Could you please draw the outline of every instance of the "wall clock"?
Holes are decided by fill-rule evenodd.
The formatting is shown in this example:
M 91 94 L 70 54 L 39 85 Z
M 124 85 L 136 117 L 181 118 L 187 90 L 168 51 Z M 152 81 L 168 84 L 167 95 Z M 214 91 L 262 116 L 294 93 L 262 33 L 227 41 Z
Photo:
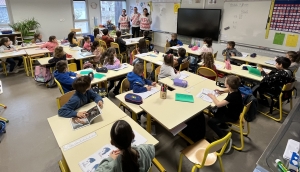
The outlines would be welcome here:
M 94 2 L 92 2 L 90 6 L 91 6 L 92 9 L 96 9 L 97 8 L 97 4 Z

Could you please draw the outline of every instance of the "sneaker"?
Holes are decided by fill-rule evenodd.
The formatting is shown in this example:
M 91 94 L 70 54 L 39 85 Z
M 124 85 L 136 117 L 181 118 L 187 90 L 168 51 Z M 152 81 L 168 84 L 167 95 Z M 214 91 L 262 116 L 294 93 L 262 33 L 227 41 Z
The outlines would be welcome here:
M 143 128 L 147 128 L 146 127 L 147 118 L 143 115 L 141 115 L 140 119 L 140 123 Z
M 9 72 L 10 73 L 18 73 L 19 71 L 19 70 L 15 68 L 13 71 Z
M 230 139 L 228 143 L 224 152 L 225 153 L 229 153 L 231 149 L 232 145 L 232 139 Z

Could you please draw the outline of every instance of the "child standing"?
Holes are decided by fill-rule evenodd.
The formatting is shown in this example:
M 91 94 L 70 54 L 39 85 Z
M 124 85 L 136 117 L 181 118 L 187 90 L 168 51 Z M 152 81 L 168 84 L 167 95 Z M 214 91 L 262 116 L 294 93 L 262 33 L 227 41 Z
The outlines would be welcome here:
M 72 86 L 76 91 L 69 101 L 63 106 L 58 110 L 58 115 L 62 117 L 70 118 L 75 117 L 81 118 L 85 118 L 87 113 L 86 111 L 76 112 L 75 110 L 85 105 L 86 104 L 90 103 L 90 100 L 92 100 L 99 105 L 100 108 L 103 108 L 103 101 L 101 96 L 100 96 L 91 89 L 91 78 L 88 76 L 82 76 L 78 78 L 73 82 Z
M 66 61 L 62 60 L 56 63 L 56 69 L 58 70 L 55 70 L 54 75 L 55 79 L 60 83 L 64 92 L 65 93 L 66 93 L 73 90 L 72 85 L 76 78 L 77 76 L 77 78 L 81 76 L 80 74 L 77 74 L 73 72 L 68 71 L 68 66 Z
M 10 63 L 9 73 L 17 73 L 19 72 L 18 68 L 22 65 L 23 59 L 22 57 L 14 57 L 12 58 L 3 58 L 0 60 L 6 61 L 9 65 Z M 18 51 L 12 44 L 12 43 L 8 37 L 3 37 L 0 42 L 0 53 L 4 53 L 9 52 Z M 18 62 L 17 67 L 15 61 L 16 59 Z
M 199 51 L 200 51 L 200 54 L 210 52 L 208 53 L 213 53 L 212 43 L 212 39 L 210 38 L 206 38 L 208 37 L 204 38 L 203 42 L 203 46 L 201 47 Z
M 211 52 L 206 52 L 208 53 L 204 53 L 202 56 L 203 58 L 203 62 L 201 66 L 202 67 L 206 67 L 213 70 L 216 74 L 218 74 L 217 71 L 216 66 L 214 64 L 214 60 L 213 56 Z M 215 77 L 205 77 L 214 81 L 217 78 Z
M 143 75 L 144 68 L 142 63 L 136 63 L 134 66 L 134 67 L 133 71 L 128 73 L 127 76 L 128 80 L 130 83 L 130 89 L 133 90 L 134 93 L 140 93 L 144 92 L 149 91 L 151 90 L 151 86 L 156 86 L 156 82 L 153 82 L 144 78 Z
M 63 47 L 59 46 L 57 48 L 56 46 L 53 56 L 54 56 L 53 58 L 48 60 L 49 65 L 46 66 L 48 67 L 55 67 L 56 63 L 61 60 L 66 60 L 66 54 L 63 49 Z
M 54 52 L 55 48 L 59 45 L 57 40 L 56 37 L 57 36 L 50 36 L 49 39 L 49 41 L 42 45 L 41 44 L 41 48 L 47 48 L 52 54 Z
M 181 64 L 185 62 L 186 62 L 187 59 L 186 54 L 186 50 L 183 48 L 179 48 L 178 51 L 179 58 L 178 59 L 174 59 L 174 65 L 176 70 L 178 71 Z
M 169 43 L 171 47 L 176 46 L 181 46 L 184 44 L 179 40 L 177 38 L 177 34 L 176 33 L 172 33 L 171 36 L 171 40 L 169 41 L 167 39 L 167 44 L 169 42 Z M 177 55 L 177 53 L 174 53 L 173 49 L 169 49 L 166 53 L 166 54 L 170 54 L 170 53 L 175 55 L 176 57 Z
M 233 47 L 235 47 L 235 43 L 234 41 L 230 41 L 228 42 L 227 43 L 227 47 L 226 49 L 222 51 L 222 55 L 225 56 L 226 56 L 226 60 L 230 60 L 232 62 L 233 60 L 229 57 L 234 56 L 242 57 L 242 53 L 238 51 Z
M 84 42 L 84 44 L 83 49 L 87 49 L 85 50 L 91 51 L 91 40 L 89 36 L 88 36 L 84 37 L 85 44 Z
M 129 32 L 130 24 L 130 20 L 128 16 L 126 15 L 126 11 L 124 8 L 122 11 L 122 14 L 119 18 L 119 27 L 122 32 L 123 32 L 123 31 L 128 33 Z
M 115 69 L 120 68 L 121 65 L 119 60 L 116 56 L 116 52 L 115 48 L 111 47 L 112 48 L 108 48 L 106 52 L 103 53 L 102 57 L 104 57 L 103 67 L 105 67 L 109 70 L 111 70 Z M 114 92 L 113 90 L 114 95 L 118 95 L 119 94 L 119 90 L 123 79 L 124 79 L 124 77 L 122 78 L 117 79 L 119 80 L 110 80 L 109 86 L 108 89 L 108 93 L 114 87 L 114 83 L 117 81 L 118 81 L 118 83 L 116 87 L 114 88 Z
M 110 35 L 108 33 L 108 29 L 104 29 L 102 32 L 103 32 L 102 40 L 106 43 L 107 48 L 111 47 L 110 46 L 110 43 L 115 41 L 114 40 L 111 36 L 110 38 Z
M 144 31 L 149 31 L 151 27 L 152 21 L 151 15 L 148 13 L 148 9 L 146 8 L 143 9 L 143 14 L 139 16 L 141 17 L 139 18 L 140 24 L 140 28 L 143 34 Z
M 105 158 L 105 159 L 101 161 L 96 171 L 101 172 L 113 171 L 120 172 L 146 172 L 151 167 L 151 163 L 155 155 L 155 149 L 153 145 L 147 144 L 142 144 L 138 146 L 131 146 L 131 144 L 134 140 L 135 136 L 131 127 L 126 121 L 122 120 L 117 120 L 113 125 L 110 132 L 111 140 L 111 144 L 119 149 L 111 152 L 109 158 Z
M 218 109 L 216 113 L 214 113 L 214 117 L 209 120 L 208 122 L 208 126 L 217 134 L 219 138 L 223 138 L 228 133 L 226 133 L 221 129 L 227 129 L 228 127 L 226 123 L 227 122 L 235 122 L 239 120 L 240 114 L 242 112 L 243 108 L 243 102 L 241 92 L 239 91 L 240 81 L 239 77 L 231 75 L 230 75 L 225 79 L 225 83 L 226 89 L 222 91 L 220 90 L 214 90 L 218 93 L 228 93 L 227 97 L 224 100 L 220 101 L 213 95 L 212 94 L 208 94 L 208 95 L 212 100 L 215 105 Z M 230 140 L 225 151 L 225 153 L 227 153 L 231 150 L 232 140 Z
M 132 38 L 137 37 L 139 37 L 140 25 L 140 21 L 139 19 L 141 14 L 137 12 L 139 11 L 138 10 L 137 7 L 134 7 L 134 12 L 131 17 L 132 27 Z
M 35 43 L 39 43 L 43 42 L 42 39 L 42 35 L 39 33 L 35 33 L 34 35 L 34 39 L 30 42 Z
M 288 51 L 286 55 L 286 57 L 290 59 L 291 63 L 291 64 L 288 69 L 292 71 L 294 74 L 294 71 L 298 70 L 298 69 L 300 66 L 300 52 L 290 51 Z
M 119 46 L 120 50 L 120 54 L 121 53 L 126 51 L 126 43 L 121 37 L 121 31 L 116 31 L 116 33 L 117 39 L 116 37 L 115 41 Z
M 175 74 L 175 68 L 174 70 L 173 65 L 174 61 L 173 56 L 172 54 L 169 54 L 164 56 L 164 62 L 161 67 L 160 72 L 158 75 L 158 80 L 165 78 L 170 76 L 172 78 L 170 79 L 175 79 L 180 77 L 180 72 L 178 71 L 177 70 Z

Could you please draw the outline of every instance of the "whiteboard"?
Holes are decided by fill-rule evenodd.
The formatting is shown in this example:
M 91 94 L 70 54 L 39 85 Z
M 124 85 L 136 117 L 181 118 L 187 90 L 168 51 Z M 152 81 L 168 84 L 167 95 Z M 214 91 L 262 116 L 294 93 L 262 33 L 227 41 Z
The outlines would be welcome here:
M 174 13 L 174 9 L 173 7 L 174 3 L 152 3 L 153 9 L 152 13 L 151 11 L 152 20 L 152 24 L 151 29 L 155 31 L 159 31 L 175 33 L 177 32 L 177 14 Z
M 267 21 L 271 4 L 271 0 L 255 0 L 250 1 L 248 0 L 244 1 L 240 0 L 235 2 L 224 2 L 224 10 L 222 20 L 221 36 L 220 41 L 234 41 L 238 44 L 245 44 L 252 45 L 265 48 L 288 51 L 298 51 L 300 44 L 300 38 L 296 47 L 288 47 L 285 45 L 287 36 L 289 34 L 295 35 L 295 33 L 286 32 L 270 30 L 269 35 L 267 39 L 265 38 Z M 285 39 L 283 45 L 279 45 L 273 44 L 275 33 L 285 33 Z M 229 27 L 229 29 L 225 29 Z

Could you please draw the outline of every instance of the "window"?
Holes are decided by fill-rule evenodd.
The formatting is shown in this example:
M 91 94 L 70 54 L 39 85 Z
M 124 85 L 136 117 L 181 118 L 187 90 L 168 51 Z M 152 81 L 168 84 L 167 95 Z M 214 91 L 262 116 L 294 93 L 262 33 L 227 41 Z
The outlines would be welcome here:
M 86 2 L 83 0 L 73 0 L 73 11 L 74 23 L 74 27 L 77 29 L 81 28 L 83 34 L 84 33 L 89 33 L 89 21 L 87 13 Z
M 0 24 L 9 24 L 10 22 L 10 21 L 7 8 L 6 3 L 6 1 L 4 0 L 0 0 Z
M 100 1 L 101 9 L 101 20 L 102 24 L 106 24 L 106 21 L 111 20 L 112 23 L 117 26 L 119 18 L 119 17 L 122 13 L 122 9 L 126 9 L 126 2 L 124 1 Z

